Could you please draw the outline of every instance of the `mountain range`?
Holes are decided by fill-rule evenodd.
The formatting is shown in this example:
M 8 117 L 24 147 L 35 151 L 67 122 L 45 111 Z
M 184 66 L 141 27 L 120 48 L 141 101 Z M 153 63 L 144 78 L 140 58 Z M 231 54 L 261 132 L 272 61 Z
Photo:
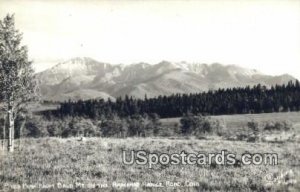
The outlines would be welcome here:
M 137 98 L 144 98 L 146 94 L 148 98 L 155 97 L 159 95 L 170 95 L 176 93 L 191 93 L 200 92 L 222 88 L 251 86 L 261 84 L 269 87 L 276 84 L 284 84 L 291 80 L 295 80 L 295 78 L 287 74 L 276 76 L 266 75 L 254 69 L 249 69 L 234 65 L 224 65 L 217 63 L 210 64 L 179 62 L 176 63 L 165 61 L 153 65 L 146 63 L 139 63 L 128 65 L 118 64 L 120 65 L 114 65 L 107 63 L 99 62 L 93 59 L 85 57 L 78 57 L 59 63 L 53 67 L 37 74 L 43 99 L 45 100 L 58 101 L 99 98 L 114 100 L 116 97 L 128 95 Z

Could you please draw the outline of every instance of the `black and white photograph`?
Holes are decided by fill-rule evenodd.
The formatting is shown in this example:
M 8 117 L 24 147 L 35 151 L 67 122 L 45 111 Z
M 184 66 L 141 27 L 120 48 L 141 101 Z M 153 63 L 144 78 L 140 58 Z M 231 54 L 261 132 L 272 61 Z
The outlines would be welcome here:
M 151 191 L 155 192 L 184 191 L 191 192 L 218 191 L 297 192 L 300 188 L 300 0 L 0 0 L 0 192 L 17 191 L 75 192 L 96 191 Z

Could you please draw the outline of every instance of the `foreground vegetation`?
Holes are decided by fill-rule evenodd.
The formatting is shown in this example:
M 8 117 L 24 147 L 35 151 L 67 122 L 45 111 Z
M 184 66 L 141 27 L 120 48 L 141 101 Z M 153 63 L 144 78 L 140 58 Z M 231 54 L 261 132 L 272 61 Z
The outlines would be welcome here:
M 156 114 L 148 115 L 135 115 L 121 119 L 118 115 L 113 115 L 108 118 L 98 119 L 92 119 L 81 117 L 66 117 L 62 119 L 54 119 L 50 120 L 41 116 L 33 115 L 25 120 L 21 119 L 16 122 L 15 138 L 34 137 L 63 137 L 63 138 L 80 136 L 91 137 L 114 137 L 118 138 L 135 137 L 170 137 L 191 136 L 200 137 L 208 135 L 216 135 L 228 138 L 233 136 L 249 134 L 255 132 L 259 132 L 259 136 L 267 135 L 271 132 L 285 132 L 289 134 L 296 134 L 297 130 L 300 130 L 300 112 L 287 112 L 283 113 L 275 113 L 236 115 L 206 116 L 187 114 L 180 118 L 160 119 Z M 0 139 L 3 139 L 3 136 L 8 134 L 4 129 L 0 129 Z M 4 119 L 0 120 L 0 127 L 4 127 Z M 255 127 L 249 125 L 252 123 Z
M 300 191 L 300 184 L 299 166 L 300 153 L 299 141 L 276 144 L 267 142 L 252 143 L 240 141 L 225 141 L 217 137 L 210 140 L 186 139 L 132 138 L 122 139 L 100 138 L 90 138 L 80 141 L 76 138 L 63 139 L 55 138 L 27 139 L 23 140 L 22 144 L 16 152 L 12 154 L 1 155 L 0 162 L 0 190 L 7 190 L 10 188 L 21 186 L 39 191 L 38 186 L 43 184 L 45 190 L 49 187 L 48 191 L 53 191 L 59 187 L 63 188 L 66 191 L 73 191 L 74 188 L 68 190 L 68 187 L 77 185 L 78 190 L 85 190 L 88 185 L 96 184 L 100 187 L 110 190 L 126 190 L 135 189 L 138 191 L 172 191 L 170 190 L 210 191 Z M 180 153 L 182 150 L 195 153 L 202 152 L 208 153 L 219 152 L 225 149 L 240 156 L 243 152 L 258 153 L 278 153 L 279 157 L 279 161 L 278 165 L 238 165 L 234 166 L 218 165 L 158 165 L 150 169 L 145 165 L 124 165 L 122 162 L 122 150 L 144 150 L 149 152 L 166 153 Z M 142 185 L 138 188 L 125 188 L 113 186 L 113 182 L 138 182 Z M 168 186 L 165 182 L 193 183 L 197 186 L 186 186 L 176 187 Z M 158 184 L 159 182 L 163 182 L 163 187 L 146 187 L 146 183 Z M 86 185 L 80 189 L 79 183 Z
M 29 121 L 30 126 L 25 132 L 38 135 L 45 134 L 43 138 L 25 138 L 16 140 L 16 146 L 15 153 L 9 154 L 0 150 L 0 190 L 6 191 L 12 189 L 27 189 L 31 191 L 54 191 L 59 189 L 65 191 L 79 191 L 97 187 L 103 190 L 169 191 L 175 190 L 184 191 L 299 191 L 300 174 L 299 176 L 300 145 L 299 132 L 300 124 L 299 111 L 290 113 L 281 113 L 250 115 L 214 116 L 210 117 L 187 115 L 181 118 L 165 119 L 149 118 L 145 122 L 145 118 L 135 119 L 125 122 L 118 118 L 101 122 L 100 127 L 95 126 L 95 121 L 82 118 L 71 118 L 60 121 L 49 122 L 48 127 L 43 126 L 48 122 L 38 121 Z M 277 153 L 279 157 L 278 165 L 243 165 L 239 163 L 232 165 L 164 165 L 158 164 L 149 169 L 147 165 L 126 165 L 122 163 L 122 150 L 143 150 L 150 153 L 167 154 L 184 152 L 191 153 L 219 153 L 223 150 L 236 154 L 238 160 L 243 153 Z M 142 130 L 139 128 L 159 127 L 158 135 L 134 135 L 126 138 L 121 134 L 123 129 L 121 125 L 133 126 L 131 130 Z M 65 138 L 49 137 L 49 130 L 56 131 L 58 127 L 74 129 L 64 129 L 72 134 Z M 78 137 L 77 131 L 91 130 L 90 126 L 100 131 L 98 137 Z M 126 183 L 140 183 L 140 187 L 122 187 L 115 184 Z M 181 183 L 180 187 L 172 187 L 172 182 Z M 111 134 L 108 139 L 102 133 Z M 183 133 L 175 135 L 176 130 Z

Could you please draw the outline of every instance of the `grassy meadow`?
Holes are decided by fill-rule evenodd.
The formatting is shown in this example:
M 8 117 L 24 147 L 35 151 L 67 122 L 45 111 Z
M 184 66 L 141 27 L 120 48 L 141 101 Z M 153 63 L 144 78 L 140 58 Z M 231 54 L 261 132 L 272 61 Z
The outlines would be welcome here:
M 262 124 L 267 122 L 270 121 L 288 121 L 292 123 L 294 128 L 298 131 L 300 131 L 300 112 L 285 112 L 281 113 L 273 113 L 251 114 L 225 115 L 211 116 L 212 119 L 220 120 L 219 121 L 224 124 L 228 131 L 232 131 L 241 130 L 245 129 L 247 126 L 247 122 L 254 120 Z M 180 118 L 167 118 L 165 119 L 161 119 L 161 121 L 164 125 L 169 126 L 173 125 L 177 123 L 180 123 Z
M 88 138 L 81 140 L 77 138 L 70 138 L 66 139 L 54 138 L 23 139 L 15 142 L 20 143 L 13 154 L 8 154 L 2 151 L 0 158 L 0 191 L 27 191 L 81 191 L 208 191 L 300 191 L 300 140 L 298 135 L 300 118 L 299 113 L 281 113 L 276 114 L 220 116 L 211 118 L 220 118 L 225 121 L 227 129 L 243 128 L 243 124 L 251 119 L 262 121 L 279 118 L 292 122 L 298 136 L 291 140 L 285 140 L 281 142 L 269 141 L 261 141 L 254 143 L 242 141 L 230 141 L 218 136 L 212 136 L 201 140 L 193 138 L 128 138 L 124 139 L 108 138 Z M 122 161 L 122 150 L 143 150 L 153 153 L 179 153 L 183 151 L 194 153 L 202 152 L 209 153 L 219 153 L 223 150 L 233 153 L 238 157 L 245 152 L 254 153 L 278 153 L 278 165 L 175 165 L 156 165 L 151 169 L 146 165 L 125 165 Z M 165 125 L 175 123 L 176 119 L 162 120 Z M 125 187 L 121 184 L 138 182 L 139 186 L 134 185 Z

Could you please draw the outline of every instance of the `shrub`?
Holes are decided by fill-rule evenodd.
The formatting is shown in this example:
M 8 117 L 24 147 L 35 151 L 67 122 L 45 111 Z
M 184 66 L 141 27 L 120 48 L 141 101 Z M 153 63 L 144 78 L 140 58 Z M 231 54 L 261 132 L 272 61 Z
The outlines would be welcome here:
M 180 119 L 181 127 L 181 133 L 184 135 L 191 135 L 192 133 L 197 127 L 201 125 L 201 121 L 200 116 L 196 116 L 192 114 L 186 114 Z
M 148 125 L 147 126 L 146 133 L 145 131 L 145 136 L 156 136 L 160 135 L 160 133 L 162 129 L 161 122 L 160 123 L 160 118 L 156 113 L 152 113 L 148 115 L 148 117 L 150 121 Z
M 128 133 L 128 124 L 126 120 L 124 119 L 120 119 L 118 116 L 114 115 L 108 119 L 102 121 L 100 125 L 101 132 L 102 136 L 107 137 L 126 137 Z
M 139 136 L 145 137 L 156 136 L 160 134 L 161 132 L 161 126 L 158 115 L 157 114 L 153 114 L 147 115 L 149 114 L 139 115 L 138 114 L 127 118 L 128 126 L 128 136 L 136 136 L 141 137 Z
M 181 135 L 181 129 L 179 123 L 175 122 L 176 123 L 170 123 L 162 125 L 160 123 L 158 127 L 157 125 L 157 129 L 154 129 L 158 131 L 154 133 L 155 136 L 168 137 Z
M 87 137 L 91 136 L 95 136 L 97 131 L 95 130 L 97 129 L 96 127 L 91 120 L 92 119 L 87 119 L 82 118 L 78 119 L 74 119 L 76 120 L 71 124 L 76 131 L 77 129 L 77 135 L 79 135 Z
M 48 131 L 50 137 L 60 137 L 62 134 L 64 127 L 60 125 L 63 123 L 60 121 L 54 121 L 50 123 L 49 123 L 47 127 L 47 131 Z
M 181 133 L 184 135 L 193 135 L 197 137 L 200 137 L 205 134 L 212 133 L 219 133 L 221 128 L 219 121 L 215 120 L 216 121 L 211 120 L 211 118 L 204 116 L 200 115 L 186 114 L 180 119 L 181 127 Z
M 260 134 L 259 123 L 253 120 L 247 123 L 247 125 L 248 127 L 250 132 L 249 132 L 247 140 L 249 142 L 255 142 L 260 140 Z
M 43 119 L 39 116 L 33 116 L 29 118 L 27 118 L 24 129 L 25 127 L 24 133 L 21 134 L 28 137 L 36 137 L 34 138 L 40 137 L 44 137 L 49 135 L 48 130 L 47 132 L 46 126 L 47 122 L 43 121 Z
M 97 130 L 97 126 L 93 123 L 91 119 L 88 119 L 80 117 L 66 117 L 62 119 L 53 119 L 47 123 L 46 129 L 48 130 L 49 136 L 60 137 L 64 137 L 64 138 L 68 137 L 81 136 L 87 136 L 85 137 L 91 136 L 95 136 L 99 135 L 99 131 Z
M 291 123 L 286 121 L 281 121 L 283 122 L 267 122 L 264 127 L 264 131 L 288 131 L 292 129 L 292 125 Z
M 252 131 L 255 132 L 259 132 L 259 123 L 253 120 L 252 121 L 247 123 L 248 128 Z

